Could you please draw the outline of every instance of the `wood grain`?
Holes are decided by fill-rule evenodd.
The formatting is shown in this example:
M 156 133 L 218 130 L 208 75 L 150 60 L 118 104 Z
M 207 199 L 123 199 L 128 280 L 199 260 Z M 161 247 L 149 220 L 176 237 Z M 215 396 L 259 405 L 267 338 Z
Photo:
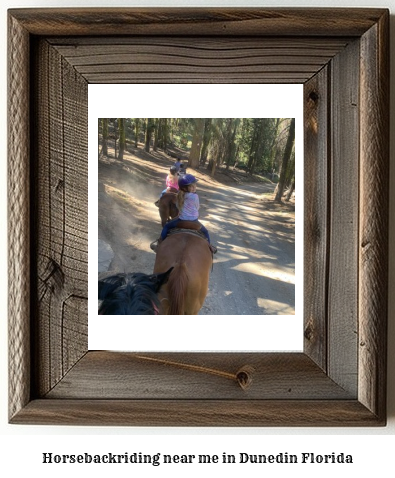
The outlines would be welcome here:
M 189 38 L 147 37 L 91 38 L 73 38 L 66 41 L 55 38 L 50 40 L 52 46 L 90 83 L 134 83 L 197 82 L 211 82 L 220 83 L 239 82 L 304 83 L 323 67 L 343 48 L 349 43 L 351 39 L 341 38 L 328 42 L 324 39 L 317 38 L 313 41 L 297 40 L 291 41 L 287 38 L 267 39 L 258 42 L 250 38 Z
M 9 341 L 8 351 L 9 363 L 9 416 L 12 416 L 29 402 L 31 377 L 30 360 L 30 227 L 29 219 L 30 211 L 30 171 L 28 159 L 30 154 L 29 143 L 29 117 L 28 113 L 29 97 L 29 73 L 26 67 L 29 61 L 29 35 L 18 22 L 10 17 L 8 25 L 8 34 L 9 38 L 8 49 L 8 139 L 8 224 L 9 244 L 8 267 L 8 296 L 9 314 L 8 319 Z
M 374 25 L 385 9 L 315 8 L 265 8 L 160 8 L 156 9 L 144 8 L 63 8 L 46 9 L 12 9 L 8 11 L 32 34 L 44 36 L 59 35 L 71 36 L 82 35 L 140 35 L 205 36 L 209 35 L 222 36 L 255 36 L 259 37 L 278 36 L 300 36 L 307 37 L 314 36 L 335 37 L 349 35 L 358 37 Z
M 85 352 L 87 348 L 87 313 L 88 215 L 87 160 L 88 154 L 86 128 L 87 122 L 87 82 L 44 40 L 37 43 L 34 67 L 36 81 L 35 88 L 37 92 L 34 105 L 35 115 L 32 130 L 37 142 L 34 150 L 36 183 L 33 199 L 37 221 L 34 222 L 35 256 L 37 261 L 36 320 L 35 330 L 37 347 L 34 351 L 36 376 L 34 393 L 41 395 L 54 386 Z
M 358 170 L 359 154 L 359 41 L 351 43 L 333 59 L 331 69 L 331 103 L 330 158 L 330 173 L 331 177 L 330 196 L 329 243 L 328 286 L 328 315 L 327 319 L 329 336 L 328 345 L 328 372 L 338 384 L 350 391 L 357 392 L 357 348 L 358 292 L 358 230 L 359 198 Z
M 10 301 L 10 422 L 78 425 L 285 426 L 380 426 L 385 424 L 386 325 L 388 221 L 388 11 L 383 9 L 22 9 L 9 11 L 9 117 L 18 121 L 9 121 Z M 87 351 L 87 85 L 94 82 L 184 82 L 238 83 L 303 82 L 305 103 L 306 192 L 305 295 L 305 349 L 303 354 L 127 354 Z
M 109 399 L 215 399 L 239 399 L 244 401 L 260 399 L 317 399 L 321 398 L 346 399 L 357 398 L 333 382 L 306 354 L 288 353 L 267 353 L 263 354 L 241 353 L 195 353 L 191 354 L 179 353 L 125 353 L 89 351 L 62 380 L 62 381 L 46 394 L 46 398 Z M 250 370 L 250 386 L 246 389 L 240 386 L 237 375 L 240 370 Z
M 361 122 L 360 145 L 361 155 L 360 166 L 361 188 L 359 250 L 359 400 L 369 409 L 380 417 L 385 416 L 386 404 L 385 394 L 386 386 L 386 361 L 387 345 L 386 322 L 382 317 L 387 317 L 388 257 L 388 208 L 382 205 L 388 205 L 389 197 L 389 67 L 389 47 L 388 42 L 389 28 L 388 14 L 383 16 L 377 24 L 362 36 L 361 43 L 361 110 L 369 112 L 369 118 L 362 115 Z
M 330 171 L 330 140 L 328 120 L 330 107 L 329 76 L 330 65 L 323 68 L 304 85 L 304 224 L 304 350 L 323 370 L 327 370 L 327 319 L 328 299 L 327 295 L 329 234 L 328 221 L 330 210 L 330 183 L 329 179 Z
M 16 416 L 12 419 L 11 423 L 58 425 L 107 426 L 167 426 L 171 424 L 178 427 L 198 426 L 203 427 L 272 427 L 307 427 L 311 426 L 332 427 L 358 427 L 381 426 L 386 423 L 371 414 L 358 400 L 282 400 L 278 401 L 268 400 L 258 400 L 247 402 L 236 400 L 72 400 L 55 400 L 33 400 Z

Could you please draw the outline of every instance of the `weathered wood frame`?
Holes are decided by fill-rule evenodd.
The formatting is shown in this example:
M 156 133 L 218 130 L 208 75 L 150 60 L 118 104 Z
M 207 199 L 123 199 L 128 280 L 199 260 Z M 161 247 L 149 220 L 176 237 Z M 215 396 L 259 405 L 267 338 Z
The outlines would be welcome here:
M 231 426 L 381 426 L 386 424 L 386 354 L 389 126 L 389 12 L 382 9 L 19 9 L 9 11 L 9 361 L 9 422 L 25 424 Z M 305 347 L 303 353 L 136 354 L 87 351 L 87 83 L 109 83 L 126 82 L 305 83 Z

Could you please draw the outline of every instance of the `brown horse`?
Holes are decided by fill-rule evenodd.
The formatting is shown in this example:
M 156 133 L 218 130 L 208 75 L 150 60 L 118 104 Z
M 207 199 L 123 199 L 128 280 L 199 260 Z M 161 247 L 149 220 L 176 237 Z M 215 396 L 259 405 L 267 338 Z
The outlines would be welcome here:
M 176 203 L 177 199 L 177 191 L 178 190 L 171 188 L 169 192 L 164 193 L 164 195 L 160 198 L 159 203 L 159 214 L 161 219 L 161 223 L 162 227 L 171 219 L 177 217 L 178 211 Z
M 208 289 L 209 277 L 212 264 L 212 254 L 209 248 L 207 240 L 189 231 L 172 234 L 159 244 L 156 253 L 156 259 L 154 267 L 154 273 L 168 271 L 172 266 L 173 268 L 166 284 L 164 284 L 159 293 L 160 303 L 160 314 L 169 315 L 197 315 L 203 305 Z

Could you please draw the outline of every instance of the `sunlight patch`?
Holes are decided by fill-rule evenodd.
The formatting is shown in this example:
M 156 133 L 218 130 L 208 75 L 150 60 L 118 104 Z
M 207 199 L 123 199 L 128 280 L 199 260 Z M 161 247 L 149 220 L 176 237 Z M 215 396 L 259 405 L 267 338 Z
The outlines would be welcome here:
M 257 298 L 257 302 L 258 306 L 264 309 L 266 314 L 290 315 L 295 313 L 295 310 L 287 304 L 279 302 L 274 300 L 259 298 Z
M 294 271 L 290 269 L 290 272 L 283 271 L 279 271 L 277 267 L 274 269 L 270 269 L 271 266 L 266 263 L 244 263 L 233 267 L 232 269 L 242 272 L 253 274 L 284 282 L 291 284 L 295 284 L 295 278 Z

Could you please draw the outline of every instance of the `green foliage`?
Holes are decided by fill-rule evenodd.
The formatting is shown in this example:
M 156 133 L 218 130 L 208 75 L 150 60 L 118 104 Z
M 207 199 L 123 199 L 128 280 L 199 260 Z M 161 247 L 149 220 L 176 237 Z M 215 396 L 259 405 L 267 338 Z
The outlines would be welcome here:
M 209 164 L 210 169 L 214 171 L 216 167 L 236 167 L 246 171 L 250 174 L 263 174 L 277 183 L 291 120 L 286 118 L 204 118 L 204 135 L 201 139 L 199 165 L 204 166 Z M 154 149 L 158 147 L 166 150 L 172 146 L 189 153 L 193 145 L 193 136 L 196 129 L 197 119 L 193 118 L 126 118 L 124 122 L 124 130 L 126 145 L 133 144 L 135 148 L 144 143 L 147 151 L 147 140 Z M 108 139 L 118 141 L 119 137 L 119 130 L 116 119 L 108 119 Z M 292 182 L 295 172 L 294 152 L 287 166 L 286 179 L 287 184 Z M 102 134 L 103 121 L 99 121 L 99 134 Z

